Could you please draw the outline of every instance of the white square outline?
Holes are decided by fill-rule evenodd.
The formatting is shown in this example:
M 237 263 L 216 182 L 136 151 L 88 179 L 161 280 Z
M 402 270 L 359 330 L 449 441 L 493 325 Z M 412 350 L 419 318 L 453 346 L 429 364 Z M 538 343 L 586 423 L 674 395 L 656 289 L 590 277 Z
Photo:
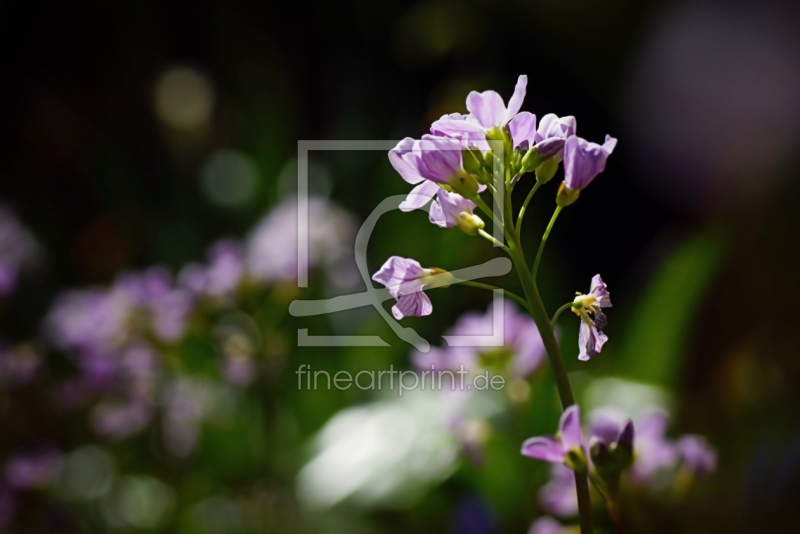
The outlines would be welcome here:
M 397 146 L 398 141 L 384 140 L 298 140 L 297 175 L 297 280 L 298 288 L 307 288 L 309 275 L 308 182 L 308 160 L 310 151 L 377 151 L 388 152 Z M 449 346 L 470 347 L 498 347 L 504 345 L 504 299 L 503 290 L 493 290 L 492 315 L 492 333 L 488 335 L 454 335 L 442 336 Z M 323 335 L 319 336 L 309 335 L 307 328 L 298 329 L 298 346 L 391 346 L 379 336 L 351 335 L 333 336 Z M 505 243 L 504 228 L 495 222 L 502 218 L 505 200 L 503 195 L 493 194 L 492 210 L 494 215 L 492 222 L 492 234 L 496 241 L 493 246 L 498 247 Z M 504 169 L 503 141 L 486 140 L 495 155 L 494 181 L 505 178 L 498 175 L 498 169 Z

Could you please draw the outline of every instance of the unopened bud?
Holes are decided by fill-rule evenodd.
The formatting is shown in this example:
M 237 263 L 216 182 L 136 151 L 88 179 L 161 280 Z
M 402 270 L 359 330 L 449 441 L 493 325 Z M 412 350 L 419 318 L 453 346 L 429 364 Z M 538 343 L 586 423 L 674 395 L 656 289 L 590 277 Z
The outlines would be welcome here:
M 462 152 L 462 164 L 464 169 L 470 174 L 479 175 L 482 171 L 482 163 L 483 159 L 481 153 L 476 149 L 464 149 Z M 475 153 L 477 150 L 478 154 Z
M 566 186 L 563 181 L 559 188 L 556 201 L 558 206 L 564 207 L 569 205 L 575 202 L 578 198 L 580 194 L 580 190 L 575 189 L 571 189 Z
M 470 212 L 464 211 L 459 214 L 455 221 L 458 228 L 466 234 L 473 236 L 477 234 L 479 230 L 484 228 L 485 224 L 480 217 Z
M 541 183 L 545 183 L 552 179 L 556 173 L 558 169 L 559 162 L 554 158 L 550 158 L 545 160 L 542 164 L 537 167 L 535 172 L 536 174 L 537 181 Z
M 449 184 L 455 192 L 466 198 L 473 198 L 478 192 L 479 185 L 475 177 L 466 172 L 462 171 L 450 179 Z
M 522 158 L 521 163 L 523 172 L 532 172 L 544 162 L 545 157 L 541 155 L 538 151 L 536 147 L 532 147 Z

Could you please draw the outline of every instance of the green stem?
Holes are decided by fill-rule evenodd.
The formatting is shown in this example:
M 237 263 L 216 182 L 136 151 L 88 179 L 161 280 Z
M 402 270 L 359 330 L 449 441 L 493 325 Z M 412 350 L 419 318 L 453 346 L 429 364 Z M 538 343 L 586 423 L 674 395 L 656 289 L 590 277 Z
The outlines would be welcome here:
M 537 181 L 535 185 L 531 189 L 524 202 L 520 210 L 516 224 L 515 231 L 519 237 L 523 218 L 526 212 L 529 203 L 538 189 L 542 184 L 541 182 Z
M 568 303 L 566 304 L 565 304 L 557 310 L 550 322 L 554 328 L 556 324 L 562 313 L 567 310 L 572 308 L 572 303 Z
M 508 248 L 502 243 L 498 240 L 480 228 L 477 233 L 482 237 L 493 243 L 495 245 L 502 248 L 507 254 L 509 252 Z
M 509 236 L 505 226 L 501 220 L 495 215 L 493 211 L 485 202 L 480 196 L 476 194 L 475 196 L 470 199 L 485 213 L 492 219 L 495 224 L 502 228 L 507 240 Z
M 501 289 L 497 287 L 487 284 L 471 281 L 467 281 L 457 280 L 457 283 L 469 286 L 488 290 L 492 291 Z M 506 297 L 510 298 L 515 301 L 526 309 L 529 309 L 529 304 L 526 300 L 512 292 L 504 289 L 502 289 L 503 292 Z
M 557 206 L 546 229 L 538 249 L 531 274 L 534 284 L 536 283 L 536 277 L 546 243 L 550 233 L 562 209 L 562 206 Z
M 528 310 L 538 329 L 553 370 L 559 396 L 563 410 L 575 403 L 566 369 L 560 352 L 560 348 L 554 334 L 553 326 L 550 321 L 538 290 L 521 249 L 519 237 L 515 233 L 509 240 L 509 249 L 511 258 L 515 266 L 529 304 Z M 581 528 L 581 534 L 593 534 L 592 508 L 587 476 L 576 472 L 575 476 Z M 552 227 L 555 217 L 548 228 Z M 556 215 L 561 208 L 557 208 Z M 540 246 L 540 254 L 543 247 Z

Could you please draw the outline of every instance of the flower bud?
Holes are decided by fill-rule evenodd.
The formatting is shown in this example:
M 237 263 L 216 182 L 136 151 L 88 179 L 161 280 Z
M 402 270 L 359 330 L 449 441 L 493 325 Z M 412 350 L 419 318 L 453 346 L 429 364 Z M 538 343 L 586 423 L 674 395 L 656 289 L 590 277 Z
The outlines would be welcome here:
M 472 236 L 476 235 L 480 229 L 484 229 L 485 224 L 480 217 L 471 212 L 464 211 L 459 214 L 455 221 L 458 228 L 466 234 Z
M 523 172 L 532 172 L 544 162 L 545 156 L 541 155 L 538 151 L 536 147 L 532 147 L 522 158 L 521 163 Z
M 550 158 L 545 160 L 542 164 L 537 167 L 535 172 L 536 174 L 537 181 L 541 183 L 545 183 L 552 179 L 558 169 L 559 163 L 555 158 Z
M 483 155 L 477 149 L 469 148 L 462 150 L 462 163 L 464 170 L 473 175 L 480 175 L 482 172 Z
M 479 185 L 475 177 L 462 170 L 456 175 L 451 177 L 448 184 L 452 187 L 453 191 L 468 199 L 473 197 L 478 193 Z
M 575 202 L 578 198 L 580 194 L 580 190 L 575 189 L 571 189 L 566 186 L 563 181 L 559 188 L 556 201 L 558 206 L 564 207 L 569 205 Z

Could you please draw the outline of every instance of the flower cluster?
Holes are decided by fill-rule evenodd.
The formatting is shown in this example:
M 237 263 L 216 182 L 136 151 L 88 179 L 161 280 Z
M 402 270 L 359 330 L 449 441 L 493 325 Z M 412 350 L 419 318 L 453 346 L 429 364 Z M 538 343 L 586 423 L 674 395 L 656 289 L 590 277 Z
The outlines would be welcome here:
M 521 449 L 523 455 L 552 463 L 550 481 L 542 487 L 539 496 L 541 506 L 548 513 L 562 517 L 573 517 L 578 511 L 573 471 L 589 472 L 597 490 L 608 499 L 616 499 L 621 483 L 627 487 L 643 488 L 668 487 L 676 488 L 691 478 L 713 472 L 716 467 L 716 452 L 702 436 L 689 434 L 674 440 L 667 437 L 666 432 L 669 420 L 664 412 L 651 412 L 644 414 L 634 422 L 617 409 L 608 407 L 592 411 L 586 431 L 582 430 L 579 407 L 571 406 L 562 416 L 557 436 L 533 437 L 524 442 Z

